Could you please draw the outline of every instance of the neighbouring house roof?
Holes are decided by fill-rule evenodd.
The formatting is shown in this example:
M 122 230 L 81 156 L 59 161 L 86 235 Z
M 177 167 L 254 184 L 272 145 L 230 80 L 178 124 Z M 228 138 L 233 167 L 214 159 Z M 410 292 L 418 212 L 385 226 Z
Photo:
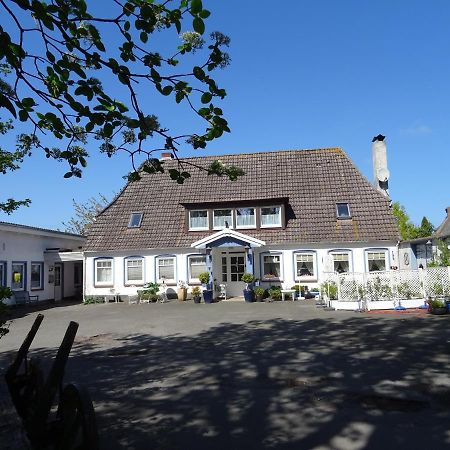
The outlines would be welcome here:
M 294 150 L 186 158 L 184 168 L 192 174 L 182 186 L 171 180 L 167 174 L 142 174 L 141 181 L 129 183 L 110 205 L 101 212 L 89 230 L 85 250 L 90 251 L 149 249 L 185 247 L 210 235 L 212 231 L 188 232 L 185 223 L 185 213 L 187 205 L 231 203 L 241 202 L 258 203 L 270 199 L 286 205 L 286 228 L 279 229 L 239 230 L 243 233 L 271 244 L 295 243 L 302 244 L 330 242 L 336 243 L 380 241 L 395 241 L 399 239 L 397 224 L 389 206 L 389 200 L 375 189 L 353 164 L 341 148 L 328 148 L 311 150 Z M 206 167 L 218 158 L 225 165 L 236 165 L 246 172 L 234 182 L 225 177 L 209 176 L 195 166 Z M 336 220 L 336 202 L 349 202 L 352 219 Z M 131 212 L 144 212 L 140 228 L 128 228 Z M 165 160 L 164 168 L 178 167 L 176 160 Z
M 50 234 L 65 238 L 72 238 L 76 239 L 85 240 L 85 236 L 80 235 L 61 231 L 25 225 L 0 221 L 0 229 L 7 231 L 27 232 L 28 233 L 40 235 L 46 235 Z
M 442 223 L 436 230 L 434 234 L 434 237 L 439 238 L 445 238 L 450 237 L 450 207 L 447 207 L 446 210 L 447 216 Z

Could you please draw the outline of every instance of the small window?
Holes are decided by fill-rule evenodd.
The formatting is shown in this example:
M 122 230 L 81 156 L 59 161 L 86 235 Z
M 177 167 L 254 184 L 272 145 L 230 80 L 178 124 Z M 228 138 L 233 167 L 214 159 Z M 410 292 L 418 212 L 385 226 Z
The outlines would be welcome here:
M 351 217 L 348 203 L 337 203 L 336 205 L 337 217 L 342 219 L 349 218 Z
M 236 211 L 236 227 L 239 228 L 255 228 L 256 224 L 255 217 L 255 209 L 253 208 L 237 208 Z
M 144 276 L 143 269 L 144 265 L 143 262 L 143 258 L 125 258 L 125 284 L 143 284 L 144 280 Z
M 6 285 L 6 262 L 0 262 L 0 285 L 1 287 L 5 287 Z
M 95 285 L 100 286 L 108 286 L 113 284 L 113 259 L 96 259 L 95 262 Z
M 281 227 L 281 207 L 276 206 L 274 207 L 265 207 L 261 208 L 261 227 Z
M 214 217 L 213 221 L 214 223 L 214 229 L 233 228 L 233 223 L 232 210 L 230 209 L 222 209 L 218 210 L 214 210 Z
M 43 264 L 42 262 L 38 263 L 32 262 L 31 265 L 31 290 L 39 290 L 43 289 Z
M 207 210 L 198 210 L 194 211 L 190 211 L 189 214 L 189 229 L 192 230 L 202 230 L 209 229 L 208 217 L 208 213 Z
M 315 257 L 314 253 L 295 253 L 296 265 L 296 275 L 297 279 L 301 278 L 305 278 L 309 279 L 312 278 L 316 278 L 316 270 Z
M 158 257 L 156 266 L 157 270 L 156 277 L 158 282 L 163 279 L 165 282 L 175 282 L 175 265 L 176 257 Z
M 349 253 L 347 252 L 333 252 L 331 254 L 333 262 L 333 268 L 334 272 L 341 273 L 346 273 L 350 272 L 350 260 Z
M 129 223 L 128 226 L 130 228 L 138 228 L 141 226 L 142 216 L 143 218 L 143 213 L 132 213 L 130 217 Z
M 281 255 L 263 255 L 263 279 L 271 280 L 276 279 L 280 279 L 281 267 Z
M 367 253 L 368 272 L 381 271 L 385 271 L 387 266 L 386 261 L 387 254 L 384 250 L 380 252 L 372 251 Z
M 11 289 L 16 291 L 25 290 L 25 281 L 26 267 L 26 263 L 13 262 L 12 264 L 11 283 Z
M 188 264 L 189 270 L 189 281 L 192 282 L 199 282 L 199 274 L 203 272 L 207 271 L 206 264 L 206 257 L 204 256 L 191 256 L 187 259 L 189 260 Z

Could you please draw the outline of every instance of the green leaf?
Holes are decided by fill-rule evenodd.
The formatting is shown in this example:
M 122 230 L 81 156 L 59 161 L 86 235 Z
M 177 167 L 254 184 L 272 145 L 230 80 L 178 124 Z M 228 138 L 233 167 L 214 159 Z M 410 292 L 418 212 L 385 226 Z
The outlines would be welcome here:
M 193 14 L 197 14 L 201 12 L 203 8 L 201 0 L 192 0 L 191 3 L 191 13 Z
M 148 34 L 146 32 L 142 31 L 140 34 L 140 38 L 143 43 L 146 43 L 148 40 Z
M 27 111 L 22 109 L 23 110 L 19 110 L 19 117 L 20 121 L 25 122 L 26 122 L 29 116 L 28 115 Z
M 201 102 L 205 104 L 210 102 L 212 98 L 212 94 L 208 92 L 205 92 L 201 97 Z
M 73 176 L 73 173 L 72 172 L 68 172 L 64 174 L 64 178 L 69 178 Z
M 173 92 L 173 87 L 171 86 L 166 86 L 161 90 L 162 94 L 166 96 L 171 94 L 172 90 Z
M 209 12 L 211 11 L 206 10 L 202 10 L 199 14 L 199 16 L 203 19 L 205 19 L 209 17 L 211 13 Z
M 201 18 L 197 17 L 195 17 L 193 21 L 193 25 L 194 31 L 195 31 L 200 34 L 203 34 L 205 30 L 205 26 L 203 21 Z
M 193 69 L 193 73 L 196 78 L 200 80 L 203 80 L 205 77 L 205 73 L 201 67 L 195 66 Z

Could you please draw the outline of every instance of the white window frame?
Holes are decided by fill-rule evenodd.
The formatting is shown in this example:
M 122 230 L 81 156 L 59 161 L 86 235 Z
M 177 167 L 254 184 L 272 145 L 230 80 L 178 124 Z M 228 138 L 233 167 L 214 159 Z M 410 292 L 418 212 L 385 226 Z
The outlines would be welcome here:
M 295 281 L 310 281 L 317 280 L 318 276 L 317 265 L 317 253 L 313 251 L 309 251 L 295 251 L 293 255 L 294 255 L 294 265 Z M 296 258 L 301 255 L 307 255 L 312 257 L 313 271 L 313 275 L 298 275 L 298 267 L 297 269 L 298 258 Z
M 256 228 L 256 208 L 254 207 L 240 207 L 242 208 L 237 207 L 234 211 L 234 215 L 235 219 L 236 229 L 252 229 Z M 239 225 L 238 222 L 238 210 L 243 210 L 241 209 L 253 210 L 253 215 L 254 223 L 251 225 Z
M 170 279 L 165 278 L 164 280 L 166 284 L 176 284 L 177 280 L 177 257 L 173 255 L 160 255 L 155 258 L 155 266 L 156 278 L 156 282 L 159 283 L 163 280 L 160 276 L 160 268 L 159 264 L 160 260 L 172 259 L 173 261 L 173 274 L 174 278 Z
M 283 210 L 281 205 L 272 205 L 270 206 L 266 206 L 260 207 L 260 228 L 267 228 L 282 227 L 282 210 Z M 269 209 L 271 208 L 279 208 L 279 219 L 277 224 L 268 224 L 266 225 L 262 223 L 263 212 L 263 209 Z
M 389 254 L 387 249 L 369 249 L 365 251 L 365 256 L 366 270 L 368 273 L 379 272 L 383 272 L 388 270 L 389 268 Z M 384 255 L 385 266 L 384 270 L 374 271 L 370 271 L 369 264 L 369 254 L 380 254 L 383 253 Z
M 97 287 L 109 287 L 114 285 L 114 259 L 112 258 L 96 258 L 94 262 L 94 286 Z M 99 281 L 98 278 L 98 263 L 100 262 L 102 263 L 107 262 L 111 263 L 111 279 L 109 280 L 103 281 Z
M 217 226 L 214 224 L 215 220 L 216 211 L 230 211 L 231 214 L 229 224 L 229 228 L 234 228 L 234 212 L 233 208 L 217 208 L 213 210 L 213 229 L 215 230 L 219 230 L 227 228 L 224 226 Z
M 144 284 L 145 276 L 145 267 L 144 258 L 142 257 L 137 256 L 135 257 L 128 257 L 124 258 L 124 265 L 125 285 L 142 285 Z M 133 262 L 134 262 L 137 261 L 141 262 L 141 278 L 137 280 L 130 280 L 129 278 L 128 267 L 128 263 Z
M 334 256 L 337 255 L 347 255 L 349 268 L 348 272 L 341 272 L 344 273 L 351 273 L 353 272 L 352 261 L 352 256 L 351 251 L 343 250 L 333 250 L 329 252 L 329 254 L 332 259 L 333 271 L 336 272 L 334 268 L 335 264 L 335 261 Z
M 347 219 L 351 218 L 351 212 L 350 207 L 348 202 L 337 202 L 336 205 L 336 217 L 339 219 Z M 348 215 L 342 216 L 339 215 L 339 212 L 338 205 L 347 205 Z
M 39 262 L 33 261 L 30 265 L 30 290 L 34 291 L 35 290 L 43 290 L 44 288 L 43 283 L 44 285 L 44 264 L 43 262 Z M 33 282 L 32 277 L 33 273 L 33 266 L 39 266 L 39 286 L 35 287 L 34 288 L 32 284 Z
M 128 228 L 140 228 L 141 226 L 142 221 L 143 217 L 143 212 L 132 212 L 130 216 L 128 224 Z M 138 215 L 140 216 L 138 225 L 132 225 L 133 216 L 136 216 L 134 215 Z
M 268 281 L 266 282 L 277 281 L 283 281 L 283 253 L 262 253 L 261 256 L 261 277 L 262 281 Z M 276 256 L 279 257 L 279 276 L 277 277 L 268 277 L 266 276 L 264 267 L 265 263 L 264 264 L 265 257 L 270 257 L 268 256 L 272 257 Z
M 195 210 L 190 210 L 189 213 L 189 230 L 195 230 L 193 231 L 202 230 L 209 230 L 209 211 L 206 209 L 199 209 Z M 206 211 L 207 215 L 206 216 L 206 226 L 204 227 L 192 227 L 191 222 L 191 213 L 194 212 L 199 212 L 202 211 Z
M 14 291 L 22 291 L 26 290 L 27 264 L 28 263 L 21 261 L 13 261 L 11 267 L 11 289 Z M 21 287 L 17 288 L 13 286 L 13 278 L 14 272 L 13 267 L 16 266 L 22 266 L 22 276 Z
M 206 255 L 201 254 L 198 254 L 194 255 L 190 255 L 189 254 L 187 263 L 188 271 L 188 277 L 189 283 L 200 283 L 200 280 L 197 278 L 193 278 L 192 275 L 191 264 L 191 260 L 195 258 L 203 258 L 205 262 L 205 271 L 207 271 L 206 260 Z

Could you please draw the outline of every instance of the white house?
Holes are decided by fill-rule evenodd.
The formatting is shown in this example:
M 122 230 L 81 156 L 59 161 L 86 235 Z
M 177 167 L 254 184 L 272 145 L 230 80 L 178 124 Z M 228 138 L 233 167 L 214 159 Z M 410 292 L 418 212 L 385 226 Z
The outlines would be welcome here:
M 181 164 L 191 175 L 182 186 L 171 180 L 168 175 L 142 173 L 141 181 L 129 183 L 108 207 L 104 209 L 90 228 L 84 249 L 85 263 L 85 295 L 132 294 L 147 282 L 159 282 L 163 280 L 173 289 L 179 280 L 187 281 L 190 286 L 199 285 L 198 274 L 208 270 L 215 282 L 226 284 L 228 296 L 240 296 L 245 285 L 240 281 L 243 272 L 253 272 L 263 286 L 280 285 L 287 289 L 296 283 L 313 287 L 320 284 L 329 272 L 364 272 L 383 271 L 398 266 L 398 230 L 387 195 L 387 178 L 376 188 L 360 173 L 341 148 L 310 149 L 188 158 Z M 235 182 L 224 177 L 208 176 L 206 169 L 217 158 L 225 165 L 236 165 L 246 173 Z M 166 157 L 163 162 L 166 170 L 178 167 L 178 162 Z M 375 172 L 386 178 L 388 172 L 381 170 L 379 160 Z
M 38 296 L 38 301 L 51 300 L 57 301 L 70 297 L 81 296 L 83 279 L 83 260 L 81 249 L 85 241 L 84 237 L 78 235 L 57 231 L 22 225 L 0 222 L 0 285 L 9 287 L 14 291 L 28 291 L 31 295 Z

